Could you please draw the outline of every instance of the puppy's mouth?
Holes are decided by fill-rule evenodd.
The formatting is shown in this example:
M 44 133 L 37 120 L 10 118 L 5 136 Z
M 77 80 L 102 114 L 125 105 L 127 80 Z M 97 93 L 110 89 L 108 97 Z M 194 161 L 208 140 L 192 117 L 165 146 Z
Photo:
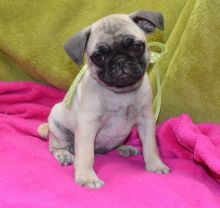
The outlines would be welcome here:
M 134 85 L 141 80 L 145 72 L 145 69 L 139 68 L 140 69 L 133 71 L 135 70 L 130 69 L 126 68 L 128 69 L 119 70 L 115 70 L 115 71 L 111 69 L 112 70 L 107 71 L 101 76 L 98 77 L 107 85 L 111 87 L 115 87 L 120 88 L 128 87 Z
M 108 83 L 111 85 L 115 87 L 121 88 L 130 86 L 135 84 L 140 80 L 139 78 L 135 78 L 128 74 L 123 74 L 119 76 L 111 83 Z

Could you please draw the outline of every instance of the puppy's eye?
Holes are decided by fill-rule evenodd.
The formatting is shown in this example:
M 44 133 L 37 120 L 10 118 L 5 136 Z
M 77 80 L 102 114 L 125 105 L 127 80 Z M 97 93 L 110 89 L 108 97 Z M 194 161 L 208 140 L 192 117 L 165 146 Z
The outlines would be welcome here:
M 98 66 L 103 66 L 105 61 L 105 58 L 103 54 L 99 52 L 97 52 L 93 54 L 91 58 L 94 63 Z
M 134 44 L 134 42 L 135 40 L 131 37 L 130 37 L 124 40 L 124 46 L 127 47 L 132 46 L 130 45 Z
M 142 43 L 137 43 L 133 45 L 132 45 L 129 47 L 130 51 L 134 52 L 135 53 L 139 53 L 143 52 L 143 51 L 145 47 L 146 46 Z

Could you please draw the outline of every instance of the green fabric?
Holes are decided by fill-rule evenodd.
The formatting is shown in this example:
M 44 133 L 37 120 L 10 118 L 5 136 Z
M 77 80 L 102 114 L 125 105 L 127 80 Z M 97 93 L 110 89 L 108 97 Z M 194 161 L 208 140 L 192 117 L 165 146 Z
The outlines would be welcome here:
M 157 41 L 166 43 L 167 52 L 161 59 L 157 66 L 160 71 L 162 83 L 162 106 L 159 121 L 184 113 L 188 113 L 195 121 L 208 122 L 220 122 L 220 87 L 220 44 L 219 38 L 220 36 L 220 0 L 156 0 L 99 0 L 95 1 L 83 0 L 61 0 L 57 1 L 49 0 L 40 0 L 36 1 L 26 0 L 0 0 L 0 79 L 3 81 L 34 80 L 39 80 L 57 87 L 61 89 L 68 89 L 77 73 L 78 69 L 64 52 L 63 47 L 64 43 L 71 35 L 85 27 L 101 17 L 114 13 L 129 13 L 138 10 L 143 10 L 160 11 L 164 14 L 165 24 L 165 32 L 158 31 L 153 35 L 149 37 L 150 41 Z M 156 82 L 154 72 L 149 70 L 150 77 L 152 84 L 153 92 L 156 93 Z
M 160 70 L 162 93 L 162 103 L 159 121 L 185 113 L 189 114 L 196 122 L 215 122 L 220 123 L 220 11 L 220 0 L 189 0 L 183 9 L 166 43 L 167 53 L 162 57 L 157 65 Z M 151 72 L 151 80 L 155 80 L 154 74 Z M 153 81 L 153 89 L 156 90 L 156 83 Z

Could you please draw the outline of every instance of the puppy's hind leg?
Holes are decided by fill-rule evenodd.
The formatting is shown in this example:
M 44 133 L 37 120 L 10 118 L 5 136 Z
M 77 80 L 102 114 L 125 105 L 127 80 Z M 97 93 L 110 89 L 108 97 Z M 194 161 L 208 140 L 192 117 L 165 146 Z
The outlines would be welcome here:
M 73 154 L 74 148 L 73 149 L 74 139 L 74 135 L 72 132 L 68 132 L 68 130 L 60 124 L 59 124 L 55 122 L 53 125 L 53 131 L 55 132 L 50 132 L 49 135 L 49 149 L 50 151 L 58 161 L 60 164 L 65 166 L 67 165 L 71 165 L 73 162 L 74 158 Z
M 132 146 L 127 145 L 123 145 L 121 146 L 117 149 L 120 155 L 127 157 L 140 154 L 140 151 L 136 148 Z
M 48 139 L 48 123 L 44 123 L 42 124 L 38 127 L 37 131 L 40 137 L 44 139 Z

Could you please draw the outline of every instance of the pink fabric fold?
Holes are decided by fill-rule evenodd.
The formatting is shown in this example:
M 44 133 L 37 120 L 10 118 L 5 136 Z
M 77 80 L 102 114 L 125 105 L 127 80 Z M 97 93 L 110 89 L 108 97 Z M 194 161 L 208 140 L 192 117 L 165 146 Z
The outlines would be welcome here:
M 220 207 L 220 125 L 214 124 L 194 124 L 189 116 L 185 115 L 167 120 L 157 128 L 158 147 L 163 161 L 172 168 L 172 173 L 168 175 L 160 175 L 149 173 L 144 170 L 144 162 L 141 155 L 128 158 L 121 157 L 115 150 L 105 155 L 96 155 L 95 169 L 100 178 L 106 182 L 105 186 L 99 190 L 90 190 L 77 186 L 73 180 L 74 171 L 72 166 L 62 167 L 58 163 L 48 151 L 48 142 L 39 138 L 36 130 L 38 125 L 46 120 L 52 106 L 64 98 L 64 92 L 50 87 L 32 83 L 18 83 L 0 83 L 0 208 L 49 208 L 72 207 L 83 208 L 87 207 L 106 208 L 130 208 L 137 207 L 160 208 L 164 207 L 169 208 L 173 207 L 190 208 L 194 207 L 207 208 L 215 208 Z M 137 133 L 133 130 L 128 140 L 128 144 L 141 148 Z
M 182 159 L 191 160 L 200 165 L 210 173 L 213 177 L 215 179 L 220 183 L 220 125 L 214 124 L 194 124 L 189 116 L 185 115 L 179 116 L 181 117 L 171 119 L 165 122 L 159 127 L 157 131 L 157 135 L 159 142 L 160 146 L 160 150 L 163 157 Z

